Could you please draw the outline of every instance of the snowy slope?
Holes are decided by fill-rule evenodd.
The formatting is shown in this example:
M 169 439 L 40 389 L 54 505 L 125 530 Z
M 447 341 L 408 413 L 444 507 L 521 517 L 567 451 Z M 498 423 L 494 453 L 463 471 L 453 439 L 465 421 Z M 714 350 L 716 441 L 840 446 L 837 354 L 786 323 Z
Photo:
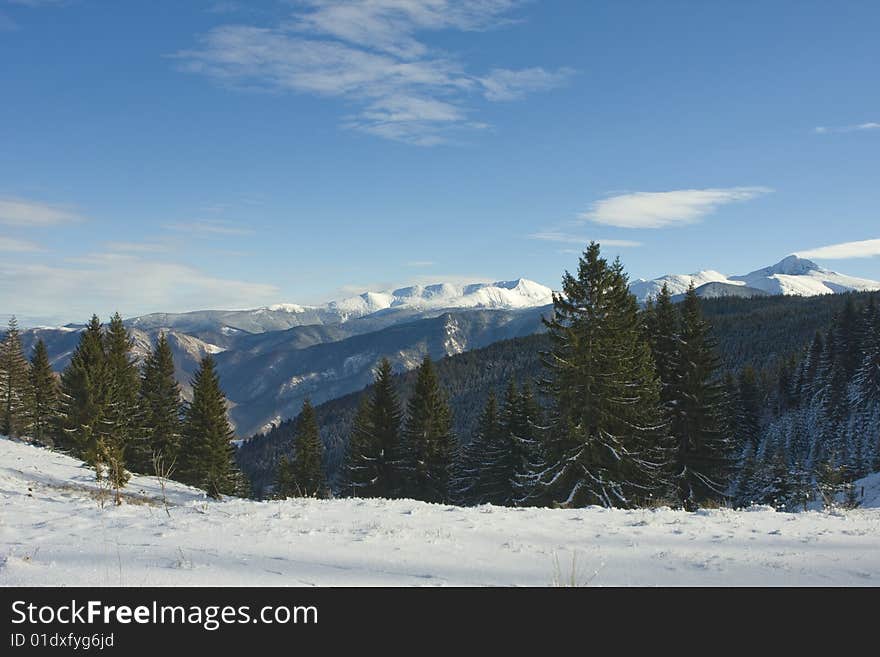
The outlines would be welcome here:
M 688 275 L 668 275 L 652 280 L 638 279 L 631 284 L 630 288 L 641 303 L 657 295 L 665 282 L 672 296 L 683 294 L 692 281 L 696 289 L 709 283 L 721 283 L 732 286 L 739 286 L 775 295 L 787 295 L 810 296 L 855 291 L 880 290 L 880 282 L 850 276 L 822 268 L 814 262 L 794 255 L 790 255 L 774 265 L 757 270 L 744 275 L 728 276 L 712 270 L 703 271 Z
M 668 274 L 652 280 L 637 279 L 630 284 L 630 289 L 640 302 L 657 296 L 665 283 L 672 296 L 684 294 L 692 283 L 697 288 L 709 283 L 717 282 L 730 283 L 729 279 L 725 275 L 713 270 L 705 270 L 691 274 Z
M 208 331 L 261 333 L 288 329 L 300 326 L 338 324 L 392 310 L 399 311 L 408 310 L 412 311 L 458 309 L 519 309 L 543 306 L 552 303 L 551 289 L 529 280 L 520 278 L 512 281 L 458 285 L 443 283 L 425 286 L 417 285 L 390 291 L 374 291 L 316 306 L 282 303 L 250 310 L 224 311 L 212 310 L 183 313 L 156 313 L 126 320 L 129 326 L 145 330 L 172 328 L 193 333 Z
M 596 585 L 875 585 L 880 584 L 880 509 L 785 514 L 762 507 L 749 511 L 718 510 L 689 513 L 666 509 L 627 511 L 590 508 L 571 510 L 483 507 L 467 509 L 402 500 L 368 500 L 208 501 L 196 490 L 176 484 L 169 486 L 170 517 L 157 500 L 161 492 L 154 478 L 134 477 L 127 489 L 131 497 L 120 507 L 98 506 L 92 472 L 72 458 L 0 438 L 0 585 L 401 585 L 510 585 L 549 586 L 557 582 Z

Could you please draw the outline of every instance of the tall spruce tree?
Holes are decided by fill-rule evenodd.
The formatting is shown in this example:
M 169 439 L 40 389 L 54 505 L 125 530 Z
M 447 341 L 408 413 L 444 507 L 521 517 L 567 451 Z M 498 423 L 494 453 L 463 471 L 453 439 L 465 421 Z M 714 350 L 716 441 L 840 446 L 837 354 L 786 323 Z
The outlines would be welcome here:
M 290 466 L 290 476 L 286 483 L 289 488 L 280 492 L 286 496 L 325 497 L 328 492 L 323 469 L 323 446 L 314 409 L 308 399 L 303 402 L 302 410 L 297 418 L 293 447 L 294 456 Z
M 497 402 L 494 391 L 490 391 L 483 411 L 480 417 L 475 435 L 470 442 L 461 449 L 455 465 L 452 484 L 454 501 L 462 505 L 476 505 L 490 502 L 499 495 L 496 473 L 496 464 L 504 444 Z
M 133 341 L 119 313 L 115 313 L 109 323 L 104 335 L 105 373 L 107 383 L 105 408 L 100 427 L 100 439 L 114 459 L 121 459 L 125 464 L 130 445 L 141 438 L 142 432 L 140 409 L 138 402 L 140 383 L 138 368 L 132 354 Z M 138 471 L 147 472 L 145 464 L 139 463 Z
M 628 280 L 619 261 L 610 264 L 600 256 L 600 246 L 593 241 L 580 258 L 576 277 L 565 271 L 561 294 L 553 294 L 554 316 L 545 321 L 553 348 L 542 357 L 547 373 L 545 390 L 554 403 L 553 415 L 544 445 L 545 467 L 532 475 L 533 482 L 550 502 L 571 507 L 595 504 L 606 506 L 633 506 L 661 490 L 666 454 L 666 425 L 660 401 L 660 385 L 635 297 L 628 290 Z
M 392 367 L 389 359 L 383 359 L 377 369 L 371 394 L 361 405 L 349 441 L 346 460 L 346 492 L 361 497 L 379 497 L 390 498 L 399 496 L 402 492 L 403 480 L 403 457 L 401 449 L 401 408 L 394 385 Z
M 140 388 L 139 404 L 142 412 L 144 430 L 138 440 L 132 445 L 131 454 L 132 467 L 138 471 L 154 474 L 154 463 L 163 463 L 166 468 L 174 466 L 177 458 L 181 440 L 181 399 L 180 388 L 175 376 L 173 354 L 164 331 L 159 337 L 154 348 L 144 362 Z
M 674 397 L 672 388 L 674 384 L 678 373 L 679 337 L 679 316 L 672 301 L 668 286 L 664 283 L 659 294 L 646 314 L 652 351 L 658 377 L 661 384 L 661 400 L 667 411 L 671 410 Z
M 79 343 L 61 377 L 61 431 L 58 437 L 62 446 L 93 464 L 98 460 L 98 440 L 106 405 L 108 379 L 106 371 L 106 359 L 101 324 L 97 316 L 93 315 L 89 323 L 81 335 Z
M 405 479 L 404 496 L 429 502 L 444 502 L 449 500 L 451 491 L 449 485 L 451 472 L 457 449 L 456 440 L 452 432 L 452 419 L 446 396 L 440 387 L 434 366 L 429 356 L 425 356 L 418 370 L 414 392 L 407 405 L 407 415 L 402 435 Z
M 213 498 L 239 493 L 242 481 L 235 463 L 235 449 L 231 441 L 234 435 L 227 418 L 227 401 L 222 391 L 215 367 L 215 361 L 211 355 L 206 355 L 192 379 L 193 400 L 186 406 L 179 463 L 181 476 L 184 481 L 203 489 Z
M 753 449 L 757 449 L 761 436 L 761 393 L 754 367 L 747 366 L 740 373 L 737 386 L 737 404 L 733 430 L 738 445 L 743 446 L 747 443 L 751 445 Z
M 31 386 L 28 363 L 22 349 L 21 336 L 15 316 L 11 316 L 6 334 L 0 345 L 0 405 L 0 434 L 17 437 L 26 434 L 30 428 L 30 415 L 28 410 L 31 406 Z
M 58 382 L 49 362 L 48 354 L 44 341 L 40 338 L 34 347 L 30 363 L 29 375 L 32 393 L 30 412 L 31 433 L 35 441 L 45 444 L 53 443 L 52 437 L 57 426 L 59 410 L 59 401 Z
M 692 283 L 680 307 L 680 334 L 675 343 L 674 371 L 665 388 L 675 448 L 672 454 L 673 477 L 678 499 L 686 508 L 691 509 L 708 500 L 716 500 L 722 497 L 726 489 L 731 446 L 724 429 L 724 389 L 718 377 L 719 363 L 709 325 L 703 318 L 699 298 Z

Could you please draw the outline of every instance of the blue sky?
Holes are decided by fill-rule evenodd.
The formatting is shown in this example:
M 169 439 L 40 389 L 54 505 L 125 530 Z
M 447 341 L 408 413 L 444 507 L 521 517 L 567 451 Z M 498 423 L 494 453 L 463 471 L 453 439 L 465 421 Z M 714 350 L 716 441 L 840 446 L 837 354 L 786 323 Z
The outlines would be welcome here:
M 797 251 L 844 273 L 880 280 L 880 87 L 878 83 L 880 3 L 789 2 L 424 0 L 218 2 L 198 1 L 0 0 L 0 313 L 16 313 L 27 323 L 82 321 L 92 312 L 124 315 L 214 307 L 243 308 L 279 302 L 308 303 L 416 282 L 511 279 L 522 276 L 553 286 L 588 239 L 600 240 L 610 256 L 619 254 L 633 278 L 714 268 L 728 274 L 747 273 Z

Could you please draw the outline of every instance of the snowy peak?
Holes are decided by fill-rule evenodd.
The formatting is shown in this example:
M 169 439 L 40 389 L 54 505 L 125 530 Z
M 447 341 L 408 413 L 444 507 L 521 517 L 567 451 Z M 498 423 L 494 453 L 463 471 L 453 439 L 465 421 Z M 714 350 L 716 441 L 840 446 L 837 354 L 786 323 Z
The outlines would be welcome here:
M 461 285 L 446 283 L 410 286 L 387 292 L 367 292 L 352 298 L 331 302 L 326 307 L 346 314 L 346 318 L 358 317 L 392 308 L 405 308 L 418 310 L 475 308 L 488 309 L 509 309 L 535 307 L 552 303 L 552 289 L 523 278 L 510 281 L 502 281 L 490 283 L 476 283 Z
M 822 268 L 814 262 L 793 254 L 772 265 L 743 275 L 727 276 L 713 270 L 707 270 L 688 275 L 669 274 L 652 280 L 639 279 L 631 284 L 630 289 L 640 302 L 645 302 L 648 298 L 656 297 L 665 283 L 672 296 L 683 294 L 692 282 L 700 296 L 748 296 L 747 291 L 756 294 L 811 296 L 856 291 L 867 291 L 880 290 L 880 282 L 850 276 Z
M 696 289 L 711 283 L 728 283 L 732 282 L 725 275 L 713 270 L 704 270 L 691 274 L 669 274 L 652 280 L 638 279 L 630 285 L 631 292 L 636 295 L 639 301 L 643 302 L 649 298 L 657 296 L 665 284 L 671 296 L 683 295 L 692 283 Z
M 806 275 L 810 275 L 814 272 L 828 272 L 814 262 L 800 257 L 794 254 L 783 259 L 774 265 L 750 273 L 741 278 L 757 277 L 762 276 L 767 277 L 777 275 L 790 275 L 795 276 Z

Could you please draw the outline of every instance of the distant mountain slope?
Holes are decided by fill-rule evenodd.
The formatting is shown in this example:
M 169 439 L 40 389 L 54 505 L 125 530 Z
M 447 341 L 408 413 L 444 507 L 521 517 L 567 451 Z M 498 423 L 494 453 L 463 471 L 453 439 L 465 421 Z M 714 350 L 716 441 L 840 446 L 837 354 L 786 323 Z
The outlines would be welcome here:
M 130 327 L 148 331 L 162 328 L 178 330 L 196 335 L 207 332 L 234 336 L 237 332 L 261 333 L 288 329 L 301 326 L 340 324 L 356 319 L 391 311 L 421 311 L 474 308 L 479 309 L 516 309 L 543 306 L 552 302 L 550 288 L 521 278 L 511 281 L 457 285 L 446 283 L 424 286 L 417 285 L 386 292 L 366 292 L 360 295 L 316 306 L 292 304 L 278 304 L 257 309 L 232 311 L 210 310 L 174 314 L 157 313 L 134 318 L 127 322 Z
M 255 349 L 227 351 L 217 355 L 217 367 L 225 392 L 232 403 L 231 416 L 240 436 L 244 436 L 269 428 L 271 424 L 298 413 L 303 401 L 309 397 L 313 403 L 320 403 L 362 388 L 371 382 L 374 370 L 383 357 L 389 358 L 395 370 L 401 372 L 415 368 L 425 355 L 438 358 L 485 346 L 497 341 L 534 333 L 541 328 L 540 319 L 544 308 L 513 311 L 492 311 L 466 310 L 444 313 L 437 317 L 396 324 L 371 333 L 356 335 L 337 341 L 320 343 L 302 348 L 294 343 L 281 343 L 266 351 L 258 344 Z
M 850 276 L 826 269 L 809 260 L 792 255 L 775 264 L 744 275 L 726 276 L 714 270 L 707 270 L 688 275 L 669 274 L 652 280 L 638 279 L 631 283 L 630 288 L 640 302 L 644 302 L 651 297 L 656 297 L 665 283 L 673 296 L 683 294 L 692 282 L 697 289 L 712 283 L 713 287 L 705 289 L 703 296 L 720 296 L 724 294 L 739 296 L 757 296 L 761 293 L 779 295 L 812 296 L 836 293 L 880 290 L 880 282 Z

